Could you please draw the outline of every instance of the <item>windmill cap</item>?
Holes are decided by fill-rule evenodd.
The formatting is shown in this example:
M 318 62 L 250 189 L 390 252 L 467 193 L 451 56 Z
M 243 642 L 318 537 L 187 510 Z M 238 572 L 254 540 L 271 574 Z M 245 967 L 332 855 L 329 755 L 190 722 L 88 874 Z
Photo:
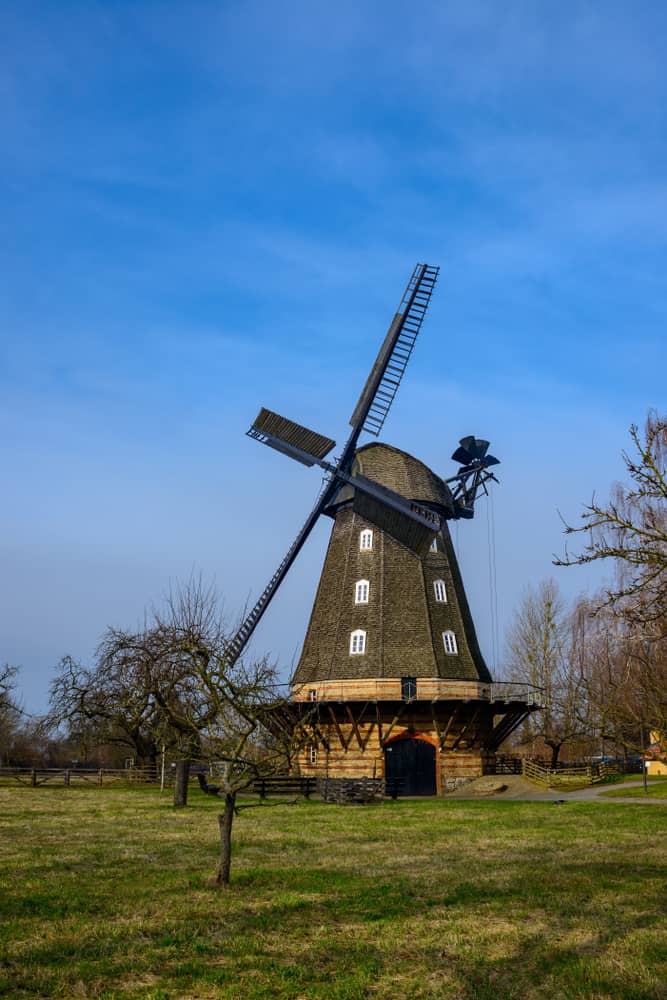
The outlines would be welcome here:
M 390 489 L 404 497 L 436 509 L 446 517 L 453 517 L 453 504 L 452 493 L 446 483 L 422 462 L 411 455 L 395 447 L 382 443 L 373 442 L 363 446 L 356 451 L 351 475 L 360 474 Z M 347 483 L 341 488 L 329 509 L 330 510 L 350 501 L 353 496 L 353 487 Z

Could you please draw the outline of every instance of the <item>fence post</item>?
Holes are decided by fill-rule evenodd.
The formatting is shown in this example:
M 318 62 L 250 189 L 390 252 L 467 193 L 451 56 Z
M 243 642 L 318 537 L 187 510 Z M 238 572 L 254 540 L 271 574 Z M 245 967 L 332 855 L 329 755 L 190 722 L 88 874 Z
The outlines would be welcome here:
M 36 788 L 37 784 L 37 773 L 35 769 L 32 769 L 31 774 L 31 786 Z
M 70 771 L 68 768 L 64 773 L 64 782 L 66 787 L 70 787 Z
M 103 769 L 100 768 L 98 772 L 98 785 L 102 787 L 103 781 Z

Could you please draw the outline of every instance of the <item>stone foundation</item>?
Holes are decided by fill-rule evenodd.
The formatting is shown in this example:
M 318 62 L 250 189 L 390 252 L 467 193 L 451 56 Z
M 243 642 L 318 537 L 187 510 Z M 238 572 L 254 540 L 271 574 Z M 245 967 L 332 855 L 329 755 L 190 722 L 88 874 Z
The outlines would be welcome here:
M 443 780 L 442 787 L 442 794 L 447 794 L 455 791 L 459 788 L 464 786 L 476 780 L 475 777 L 448 777 Z

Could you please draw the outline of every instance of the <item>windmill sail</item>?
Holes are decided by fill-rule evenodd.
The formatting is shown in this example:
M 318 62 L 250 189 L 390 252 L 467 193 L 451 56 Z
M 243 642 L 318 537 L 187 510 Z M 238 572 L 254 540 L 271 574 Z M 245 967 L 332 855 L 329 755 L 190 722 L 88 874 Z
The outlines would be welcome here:
M 337 463 L 331 463 L 324 458 L 335 446 L 334 440 L 265 408 L 261 409 L 247 435 L 307 466 L 317 465 L 330 475 L 316 504 L 278 568 L 228 646 L 227 654 L 232 663 L 238 659 L 285 576 L 311 532 L 318 518 L 332 502 L 344 484 L 354 485 L 354 506 L 369 520 L 415 553 L 423 552 L 440 527 L 440 517 L 364 476 L 350 476 L 357 441 L 362 430 L 377 436 L 389 411 L 411 354 L 436 282 L 439 268 L 418 263 L 413 272 L 351 420 L 353 430 Z
M 307 466 L 311 466 L 322 460 L 335 446 L 335 441 L 262 407 L 247 435 L 291 457 Z
M 229 662 L 234 663 L 240 656 L 272 599 L 314 527 L 325 505 L 329 502 L 334 488 L 331 483 L 327 483 L 310 514 L 267 585 L 254 606 L 244 620 L 236 634 L 227 647 L 226 654 Z
M 393 402 L 414 347 L 439 273 L 439 268 L 419 263 L 415 268 L 388 331 L 351 418 L 350 423 L 357 433 L 364 431 L 373 436 L 378 436 Z

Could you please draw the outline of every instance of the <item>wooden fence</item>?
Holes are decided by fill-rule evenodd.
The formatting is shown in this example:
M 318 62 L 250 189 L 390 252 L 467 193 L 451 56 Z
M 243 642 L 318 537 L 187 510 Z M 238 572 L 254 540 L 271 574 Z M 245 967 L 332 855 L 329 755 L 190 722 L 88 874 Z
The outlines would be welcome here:
M 520 758 L 497 754 L 493 766 L 493 770 L 496 775 L 521 775 L 523 772 L 523 760 Z
M 538 761 L 530 759 L 523 759 L 523 777 L 548 789 L 572 790 L 604 782 L 614 777 L 624 773 L 622 766 L 618 764 L 601 763 L 557 768 L 553 769 Z
M 3 767 L 0 771 L 0 784 L 5 786 L 18 784 L 35 787 L 49 783 L 62 785 L 66 787 L 90 785 L 101 786 L 114 783 L 146 785 L 145 784 L 160 784 L 160 773 L 151 768 L 105 768 L 92 770 L 88 769 L 66 769 Z M 170 768 L 165 772 L 165 784 L 173 783 L 173 775 Z M 190 776 L 196 780 L 196 775 Z

